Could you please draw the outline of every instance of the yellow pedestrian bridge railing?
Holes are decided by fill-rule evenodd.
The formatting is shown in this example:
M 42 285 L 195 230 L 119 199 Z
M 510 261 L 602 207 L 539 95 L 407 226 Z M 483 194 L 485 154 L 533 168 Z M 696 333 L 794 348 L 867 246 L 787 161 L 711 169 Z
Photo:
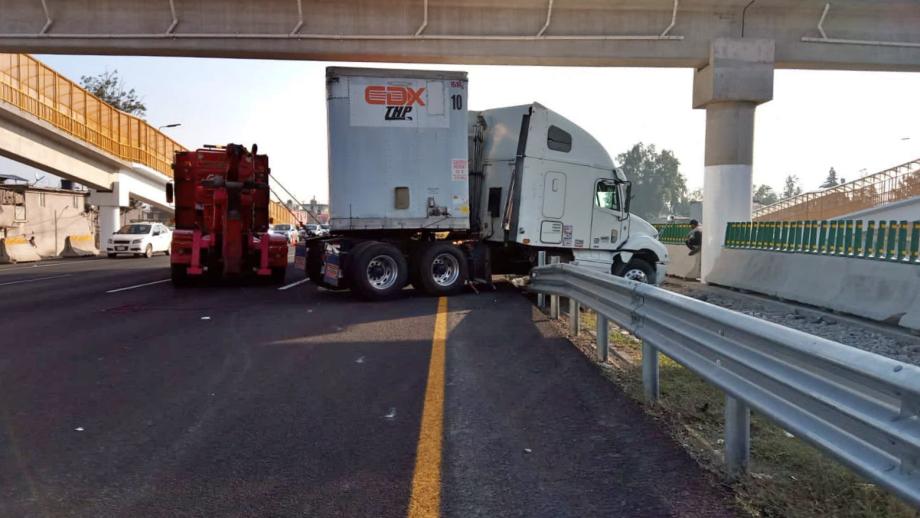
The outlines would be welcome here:
M 174 152 L 186 149 L 139 118 L 116 109 L 29 55 L 0 53 L 0 102 L 12 105 L 51 124 L 63 132 L 124 160 L 143 164 L 168 176 L 173 177 L 171 166 Z
M 889 203 L 920 196 L 920 158 L 844 184 L 821 191 L 804 193 L 755 210 L 752 217 L 753 221 L 785 221 L 836 218 Z

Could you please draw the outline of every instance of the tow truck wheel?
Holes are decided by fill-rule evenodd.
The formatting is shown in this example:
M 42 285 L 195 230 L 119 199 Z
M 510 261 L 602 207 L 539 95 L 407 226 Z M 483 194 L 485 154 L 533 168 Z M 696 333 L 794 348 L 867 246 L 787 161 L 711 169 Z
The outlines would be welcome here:
M 170 266 L 170 270 L 172 283 L 175 287 L 184 287 L 190 285 L 190 279 L 187 273 L 187 266 L 183 264 L 174 264 Z
M 350 265 L 349 272 L 352 282 L 352 289 L 368 300 L 383 300 L 392 297 L 401 291 L 408 281 L 408 269 L 406 260 L 401 251 L 393 245 L 384 243 L 374 242 L 361 247 L 354 260 Z
M 287 270 L 285 267 L 276 267 L 271 269 L 271 276 L 270 278 L 272 283 L 279 284 L 283 283 L 285 281 Z
M 449 242 L 433 242 L 422 250 L 416 265 L 418 281 L 422 290 L 427 294 L 437 296 L 455 294 L 462 290 L 468 276 L 466 257 L 459 249 Z
M 642 259 L 634 257 L 624 266 L 620 266 L 618 275 L 630 280 L 650 284 L 654 284 L 655 280 L 655 270 L 648 262 Z

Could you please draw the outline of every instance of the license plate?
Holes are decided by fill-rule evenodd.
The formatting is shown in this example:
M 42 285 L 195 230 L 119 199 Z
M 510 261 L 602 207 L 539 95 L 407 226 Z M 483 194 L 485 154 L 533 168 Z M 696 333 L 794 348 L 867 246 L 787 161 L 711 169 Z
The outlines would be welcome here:
M 127 250 L 127 246 L 117 246 L 114 248 L 118 251 L 125 251 Z

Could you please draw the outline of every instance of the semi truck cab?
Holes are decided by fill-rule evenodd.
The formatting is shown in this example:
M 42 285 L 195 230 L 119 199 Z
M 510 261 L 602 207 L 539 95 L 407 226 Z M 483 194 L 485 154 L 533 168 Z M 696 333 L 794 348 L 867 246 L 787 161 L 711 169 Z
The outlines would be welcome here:
M 658 283 L 664 278 L 668 257 L 666 248 L 657 240 L 657 232 L 649 223 L 630 213 L 631 183 L 614 164 L 604 147 L 586 131 L 557 113 L 539 104 L 526 105 L 471 113 L 471 139 L 482 133 L 482 160 L 483 194 L 471 194 L 471 200 L 487 200 L 478 210 L 479 218 L 475 224 L 490 242 L 511 242 L 528 247 L 565 252 L 568 259 L 591 268 L 645 282 Z M 479 158 L 472 157 L 473 171 Z

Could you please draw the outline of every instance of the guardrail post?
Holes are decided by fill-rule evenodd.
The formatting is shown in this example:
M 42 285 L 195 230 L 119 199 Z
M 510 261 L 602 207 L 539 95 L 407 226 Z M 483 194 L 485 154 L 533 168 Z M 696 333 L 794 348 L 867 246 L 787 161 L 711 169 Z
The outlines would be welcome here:
M 560 299 L 559 295 L 550 295 L 550 318 L 554 319 L 558 319 L 560 315 Z M 552 256 L 550 262 L 552 264 L 558 264 L 561 259 L 557 256 Z
M 538 251 L 537 262 L 538 268 L 546 265 L 546 251 Z M 537 293 L 537 304 L 538 308 L 543 309 L 545 308 L 545 295 L 542 293 Z
M 725 422 L 725 451 L 724 455 L 728 477 L 733 480 L 747 471 L 750 455 L 750 409 L 746 404 L 726 393 L 724 414 Z
M 607 317 L 606 317 L 598 313 L 596 315 L 596 322 L 597 326 L 596 331 L 597 357 L 598 361 L 603 362 L 607 361 L 608 351 L 608 345 L 609 331 Z
M 645 399 L 648 401 L 657 401 L 659 394 L 659 357 L 657 348 L 643 340 L 642 345 L 642 376 Z
M 578 336 L 580 329 L 580 324 L 579 305 L 578 301 L 573 298 L 569 298 L 569 325 L 572 336 Z

